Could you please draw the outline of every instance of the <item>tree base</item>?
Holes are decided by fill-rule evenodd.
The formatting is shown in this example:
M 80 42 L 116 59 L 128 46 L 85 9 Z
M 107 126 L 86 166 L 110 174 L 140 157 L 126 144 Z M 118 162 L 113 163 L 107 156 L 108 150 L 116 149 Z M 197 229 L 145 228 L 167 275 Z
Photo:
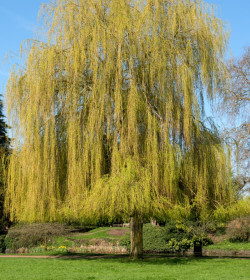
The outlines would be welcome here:
M 143 257 L 143 222 L 141 218 L 137 217 L 131 217 L 130 220 L 130 239 L 131 243 L 130 258 L 132 260 L 142 259 Z

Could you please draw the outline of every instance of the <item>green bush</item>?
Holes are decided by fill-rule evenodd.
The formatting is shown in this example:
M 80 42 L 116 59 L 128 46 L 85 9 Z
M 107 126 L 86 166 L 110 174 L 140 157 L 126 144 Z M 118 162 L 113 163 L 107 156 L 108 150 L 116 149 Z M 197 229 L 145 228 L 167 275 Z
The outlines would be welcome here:
M 168 251 L 169 249 L 168 243 L 166 237 L 166 229 L 165 227 L 153 226 L 150 224 L 145 224 L 143 228 L 143 247 L 144 251 L 154 251 L 159 252 Z
M 193 247 L 193 241 L 200 241 L 205 246 L 213 243 L 210 238 L 207 237 L 203 234 L 195 235 L 193 229 L 182 224 L 176 224 L 172 222 L 168 222 L 165 226 L 161 227 L 157 226 L 153 226 L 150 224 L 145 224 L 143 228 L 143 250 L 147 252 L 174 252 L 172 253 L 180 252 L 184 252 Z M 129 252 L 130 249 L 130 237 L 128 233 L 120 239 L 119 245 L 126 247 Z
M 167 242 L 165 237 L 165 233 L 166 231 L 164 227 L 154 226 L 150 224 L 145 224 L 143 228 L 143 250 L 145 251 L 149 251 L 160 252 L 167 251 L 169 250 Z M 130 238 L 129 234 L 125 234 L 120 240 L 118 245 L 126 247 L 129 252 L 130 250 Z
M 131 234 L 127 233 L 125 235 L 120 238 L 119 242 L 119 246 L 123 246 L 124 247 L 129 251 L 130 251 L 130 235 Z
M 65 235 L 68 231 L 67 227 L 58 223 L 36 223 L 32 224 L 24 224 L 15 226 L 10 228 L 6 237 L 5 242 L 6 248 L 15 251 L 19 248 L 29 248 L 34 247 L 40 244 L 44 244 L 46 248 L 46 246 L 52 242 L 53 237 L 58 236 Z
M 178 241 L 174 238 L 173 237 L 170 241 L 169 239 L 168 245 L 170 249 L 171 252 L 184 252 L 188 250 L 193 247 L 193 241 L 192 239 L 188 239 L 184 238 L 184 239 Z
M 192 238 L 192 236 L 190 228 L 183 224 L 177 224 L 173 222 L 167 222 L 164 228 L 165 228 L 165 239 L 168 241 L 172 240 L 170 239 L 175 239 L 176 241 L 180 241 L 184 239 L 186 239 L 188 240 Z
M 226 226 L 218 226 L 216 229 L 215 233 L 214 231 L 215 236 L 219 236 L 227 234 L 226 233 Z
M 5 240 L 5 235 L 0 235 L 0 253 L 4 253 L 6 249 Z
M 250 216 L 243 218 L 239 218 L 232 221 L 228 223 L 226 230 L 226 234 L 228 238 L 231 242 L 236 242 L 240 241 L 242 242 L 246 242 L 250 241 Z

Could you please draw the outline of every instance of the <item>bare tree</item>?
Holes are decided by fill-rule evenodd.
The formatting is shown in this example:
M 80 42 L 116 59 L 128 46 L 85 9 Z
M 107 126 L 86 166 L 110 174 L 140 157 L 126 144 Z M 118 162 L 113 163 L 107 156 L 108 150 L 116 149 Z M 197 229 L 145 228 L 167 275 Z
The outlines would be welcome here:
M 238 167 L 236 182 L 241 182 L 239 185 L 240 190 L 249 184 L 249 169 L 250 165 L 249 161 L 250 145 L 250 140 L 249 136 L 250 128 L 250 119 L 249 115 L 250 109 L 250 46 L 248 46 L 243 54 L 240 58 L 234 58 L 228 61 L 228 71 L 229 77 L 227 85 L 222 95 L 222 110 L 228 114 L 232 126 L 231 129 L 226 132 L 226 137 L 230 139 L 235 148 Z

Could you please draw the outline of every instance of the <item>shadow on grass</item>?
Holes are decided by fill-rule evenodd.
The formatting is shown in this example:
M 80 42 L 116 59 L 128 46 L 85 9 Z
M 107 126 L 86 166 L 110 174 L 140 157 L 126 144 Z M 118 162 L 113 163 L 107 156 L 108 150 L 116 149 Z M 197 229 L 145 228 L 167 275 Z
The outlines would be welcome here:
M 200 257 L 186 256 L 154 255 L 144 255 L 144 259 L 134 260 L 130 260 L 129 255 L 122 255 L 100 254 L 95 254 L 87 253 L 89 254 L 71 253 L 65 253 L 60 255 L 56 254 L 49 255 L 52 257 L 58 259 L 67 261 L 68 260 L 72 261 L 73 260 L 79 260 L 83 259 L 91 261 L 96 260 L 116 262 L 123 263 L 137 263 L 143 265 L 147 265 L 147 264 L 151 265 L 155 264 L 156 265 L 179 265 L 179 264 L 183 265 L 192 263 L 203 262 L 207 262 L 207 260 L 216 259 L 250 259 L 249 257 L 232 257 L 234 256 L 226 257 L 219 257 L 215 256 L 215 257 L 208 256 Z
M 108 263 L 133 264 L 131 263 L 137 264 L 141 266 L 150 265 L 189 265 L 193 263 L 204 263 L 208 261 L 208 260 L 219 259 L 222 261 L 228 259 L 250 259 L 249 257 L 225 256 L 227 257 L 219 256 L 206 256 L 202 257 L 186 256 L 181 256 L 161 254 L 157 255 L 144 254 L 144 258 L 139 260 L 131 261 L 129 255 L 109 254 L 84 253 L 60 252 L 62 253 L 54 252 L 44 252 L 44 254 L 34 255 L 36 254 L 20 254 L 6 255 L 6 257 L 27 258 L 55 259 L 66 261 L 83 260 L 92 261 L 96 261 Z M 5 254 L 2 254 L 0 257 L 4 257 Z

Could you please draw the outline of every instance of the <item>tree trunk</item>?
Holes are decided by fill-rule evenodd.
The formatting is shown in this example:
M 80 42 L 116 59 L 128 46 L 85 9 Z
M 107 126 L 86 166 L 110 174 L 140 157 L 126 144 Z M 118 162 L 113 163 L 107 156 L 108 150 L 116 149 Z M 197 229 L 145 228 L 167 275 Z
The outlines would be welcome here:
M 44 250 L 47 251 L 47 236 L 45 236 L 45 241 Z
M 130 238 L 131 244 L 130 257 L 133 261 L 134 260 L 143 258 L 143 222 L 141 218 L 135 216 L 130 218 Z

